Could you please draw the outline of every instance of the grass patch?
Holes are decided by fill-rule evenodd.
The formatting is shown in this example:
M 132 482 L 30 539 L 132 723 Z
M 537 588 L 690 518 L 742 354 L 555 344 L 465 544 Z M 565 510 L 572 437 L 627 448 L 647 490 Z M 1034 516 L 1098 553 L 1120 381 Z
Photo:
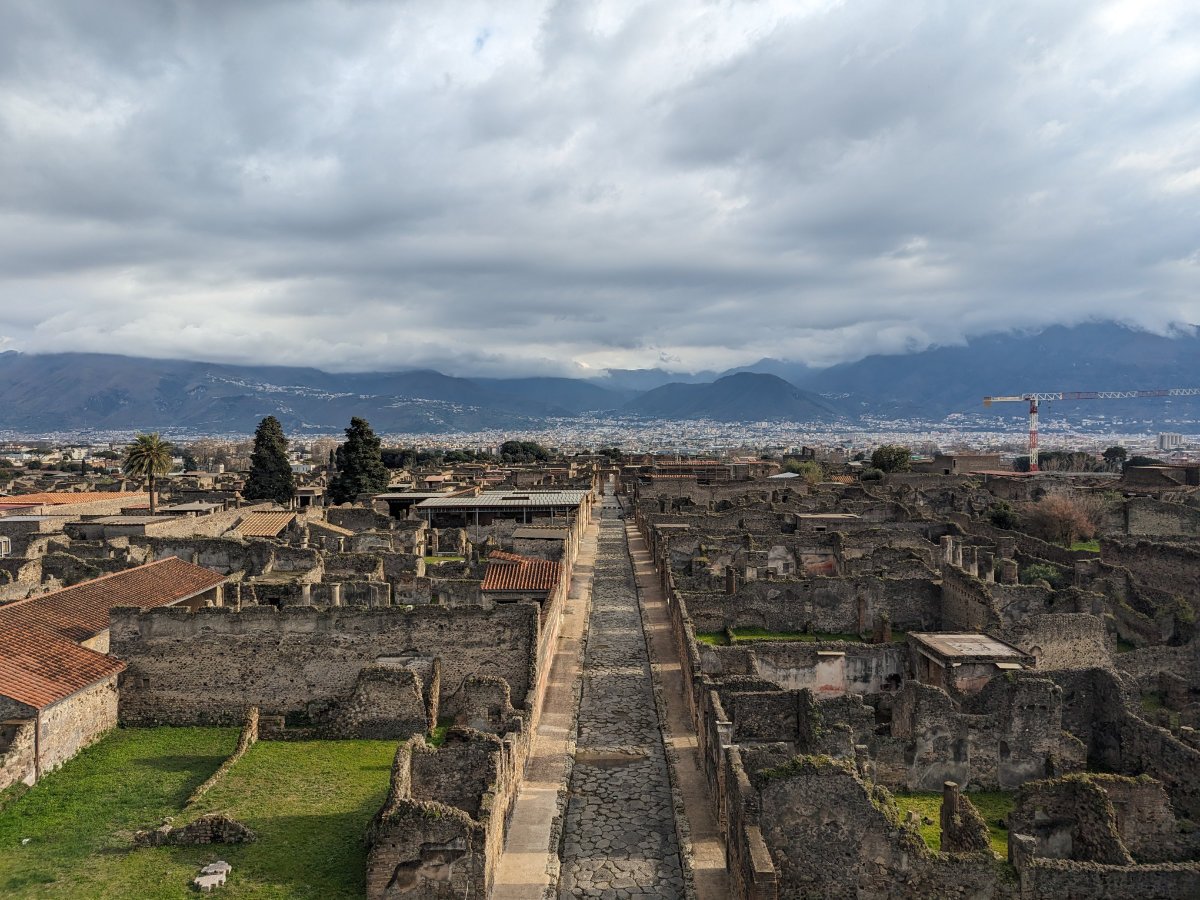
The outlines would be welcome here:
M 1136 645 L 1125 639 L 1118 636 L 1116 642 L 1116 653 L 1127 653 L 1138 649 Z
M 724 632 L 695 632 L 695 637 L 698 642 L 711 646 L 726 646 L 730 643 Z
M 440 748 L 445 742 L 449 726 L 440 724 L 431 731 L 427 737 L 427 743 L 434 748 Z
M 181 813 L 186 796 L 234 749 L 237 729 L 139 729 L 117 733 L 85 753 L 0 814 L 0 895 L 5 897 L 122 898 L 154 900 L 195 896 L 190 884 L 201 865 L 219 858 L 228 860 L 234 869 L 221 895 L 230 898 L 348 898 L 363 896 L 366 850 L 363 839 L 368 822 L 384 801 L 396 741 L 261 742 L 255 745 L 199 803 Z M 259 842 L 248 845 L 130 849 L 129 838 L 133 829 L 157 825 L 165 815 L 174 815 L 178 826 L 206 812 L 224 812 L 258 832 Z M 136 745 L 136 752 L 114 753 L 110 743 L 120 743 Z M 58 780 L 55 802 L 49 803 L 53 778 Z M 19 846 L 24 836 L 36 838 L 27 847 Z M 32 823 L 40 823 L 41 831 L 33 834 Z M 73 763 L 88 763 L 85 772 Z M 30 813 L 12 821 L 20 810 Z
M 1164 708 L 1163 697 L 1161 693 L 1156 691 L 1142 693 L 1140 700 L 1142 710 L 1146 712 L 1153 713 Z
M 136 893 L 139 888 L 153 889 L 159 879 L 153 874 L 139 884 L 117 875 L 129 853 L 129 842 L 134 829 L 157 825 L 164 816 L 176 814 L 191 792 L 214 772 L 235 747 L 238 729 L 155 728 L 116 730 L 43 779 L 36 787 L 8 801 L 0 812 L 0 895 L 7 897 L 73 897 L 183 896 L 188 881 L 181 882 L 173 893 Z
M 1068 548 L 1073 551 L 1084 551 L 1100 553 L 1100 544 L 1099 540 L 1092 540 L 1090 541 L 1078 541 L 1071 544 Z
M 426 565 L 439 565 L 444 563 L 455 562 L 461 563 L 465 561 L 464 556 L 450 555 L 437 555 L 435 556 L 426 556 L 424 559 Z
M 1148 714 L 1148 720 L 1157 725 L 1159 718 L 1159 711 L 1166 710 L 1163 693 L 1157 691 L 1152 691 L 1141 694 L 1140 703 L 1142 711 Z M 1178 727 L 1180 718 L 1179 712 L 1167 711 L 1167 718 L 1173 728 Z
M 1007 858 L 1008 846 L 1008 830 L 1005 822 L 1014 805 L 1014 793 L 1001 791 L 986 791 L 966 794 L 988 825 L 991 847 L 994 854 L 1001 858 Z M 921 835 L 929 848 L 935 851 L 941 851 L 940 811 L 942 796 L 940 792 L 898 792 L 893 794 L 903 820 L 911 809 L 921 818 L 930 820 L 932 824 L 921 823 L 918 827 Z

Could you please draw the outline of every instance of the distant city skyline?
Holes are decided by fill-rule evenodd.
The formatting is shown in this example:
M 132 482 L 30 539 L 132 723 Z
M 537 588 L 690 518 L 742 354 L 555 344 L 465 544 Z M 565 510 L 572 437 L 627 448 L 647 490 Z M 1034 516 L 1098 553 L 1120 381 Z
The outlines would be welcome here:
M 94 352 L 361 371 L 431 367 L 464 375 L 589 375 L 610 367 L 719 371 L 770 356 L 819 366 L 1009 330 L 1110 319 L 1161 333 L 1200 323 L 1199 131 L 1194 127 L 1200 14 L 1190 2 L 1081 2 L 1007 4 L 765 2 L 457 3 L 13 2 L 0 42 L 0 350 Z

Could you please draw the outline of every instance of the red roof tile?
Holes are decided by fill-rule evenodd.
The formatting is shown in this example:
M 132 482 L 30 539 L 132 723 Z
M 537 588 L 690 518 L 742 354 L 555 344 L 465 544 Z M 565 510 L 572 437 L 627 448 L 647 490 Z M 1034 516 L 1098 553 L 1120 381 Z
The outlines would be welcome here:
M 109 627 L 109 610 L 116 606 L 154 607 L 167 606 L 206 591 L 224 582 L 225 576 L 212 570 L 190 564 L 173 556 L 165 559 L 9 604 L 0 606 L 0 629 L 14 627 L 28 630 L 49 631 L 75 642 L 87 640 Z
M 296 514 L 291 512 L 257 512 L 246 515 L 237 526 L 235 530 L 242 535 L 248 537 L 276 537 L 295 520 Z
M 215 587 L 226 579 L 218 573 L 172 557 L 42 595 L 0 606 L 0 694 L 40 710 L 124 669 L 123 662 L 81 646 L 79 642 L 88 640 L 109 627 L 109 611 L 116 606 L 156 607 L 170 605 Z
M 0 694 L 37 709 L 42 709 L 124 669 L 124 663 L 112 657 L 86 648 L 51 633 L 14 628 L 0 628 Z
M 550 592 L 558 585 L 561 573 L 561 563 L 534 557 L 527 557 L 503 551 L 492 551 L 488 558 L 488 567 L 481 585 L 482 592 Z
M 134 497 L 144 497 L 146 493 L 142 491 L 84 492 L 45 492 L 7 496 L 2 499 L 4 503 L 15 503 L 43 505 L 73 505 L 110 500 L 117 500 Z

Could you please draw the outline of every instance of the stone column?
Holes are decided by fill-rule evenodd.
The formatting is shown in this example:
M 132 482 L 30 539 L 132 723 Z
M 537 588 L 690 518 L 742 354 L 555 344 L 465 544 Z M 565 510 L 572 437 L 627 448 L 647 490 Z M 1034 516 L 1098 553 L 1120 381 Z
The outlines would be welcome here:
M 987 582 L 994 582 L 994 555 L 989 551 L 980 549 L 978 553 L 978 576 Z
M 953 552 L 954 538 L 949 535 L 943 535 L 940 539 L 940 549 L 942 562 L 948 565 L 953 564 Z
M 944 781 L 943 786 L 943 795 L 940 810 L 940 825 L 943 837 L 955 831 L 954 818 L 957 812 L 959 793 L 959 785 L 953 781 Z
M 964 571 L 968 574 L 974 577 L 978 577 L 978 552 L 975 546 L 964 547 Z
M 1008 558 L 1002 558 L 999 563 L 1000 584 L 1013 585 L 1019 583 L 1019 577 L 1018 566 L 1015 560 Z

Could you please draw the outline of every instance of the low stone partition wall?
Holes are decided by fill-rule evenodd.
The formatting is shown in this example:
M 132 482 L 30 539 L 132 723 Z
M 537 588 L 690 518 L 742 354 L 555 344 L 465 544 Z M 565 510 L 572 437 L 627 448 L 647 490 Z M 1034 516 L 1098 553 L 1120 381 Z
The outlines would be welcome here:
M 221 780 L 224 776 L 245 754 L 259 739 L 259 711 L 257 707 L 250 707 L 246 715 L 246 720 L 241 730 L 234 752 L 219 766 L 217 770 L 190 795 L 185 804 L 187 806 L 193 805 Z

